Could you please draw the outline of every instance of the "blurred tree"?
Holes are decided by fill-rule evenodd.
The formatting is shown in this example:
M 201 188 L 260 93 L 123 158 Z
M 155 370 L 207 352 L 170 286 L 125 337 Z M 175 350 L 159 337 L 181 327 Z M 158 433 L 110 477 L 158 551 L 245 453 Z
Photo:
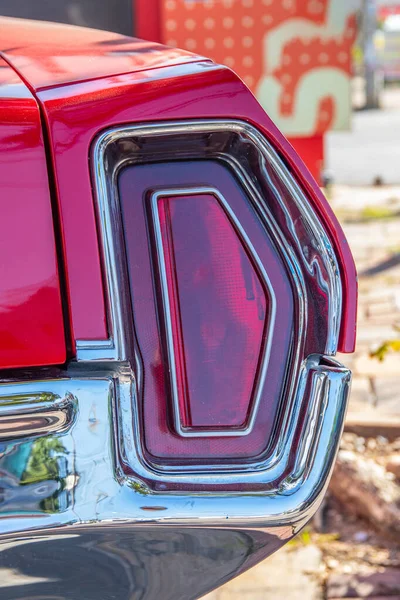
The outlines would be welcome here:
M 59 509 L 58 496 L 65 486 L 64 478 L 60 474 L 60 457 L 67 455 L 67 450 L 58 438 L 48 437 L 44 437 L 36 440 L 32 443 L 31 452 L 24 471 L 21 476 L 21 484 L 39 483 L 51 480 L 58 483 L 58 490 L 49 497 L 43 499 L 40 504 L 41 509 L 47 512 L 53 512 Z
M 370 357 L 377 358 L 379 361 L 383 361 L 389 351 L 400 352 L 400 338 L 394 338 L 396 339 L 386 340 L 374 351 L 370 353 Z M 400 326 L 394 326 L 395 330 L 400 332 Z

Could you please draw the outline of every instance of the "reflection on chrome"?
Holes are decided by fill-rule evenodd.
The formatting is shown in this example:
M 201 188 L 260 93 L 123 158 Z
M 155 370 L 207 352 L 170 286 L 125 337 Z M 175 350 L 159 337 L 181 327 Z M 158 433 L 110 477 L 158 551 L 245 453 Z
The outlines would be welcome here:
M 350 380 L 350 372 L 334 362 L 313 356 L 304 371 L 295 413 L 290 427 L 281 440 L 279 452 L 263 472 L 252 469 L 234 476 L 221 473 L 196 474 L 151 472 L 139 460 L 136 447 L 140 443 L 133 430 L 129 434 L 127 421 L 132 421 L 132 398 L 126 398 L 127 389 L 134 390 L 126 374 L 116 371 L 109 377 L 89 380 L 79 379 L 3 385 L 2 390 L 8 396 L 15 385 L 23 387 L 46 386 L 49 392 L 64 386 L 65 396 L 73 395 L 77 404 L 75 419 L 68 430 L 29 440 L 12 439 L 1 445 L 0 466 L 2 473 L 0 502 L 1 532 L 26 530 L 58 524 L 127 519 L 181 525 L 224 526 L 229 521 L 229 525 L 263 527 L 293 524 L 297 529 L 316 509 L 333 463 L 342 426 Z M 207 486 L 214 484 L 230 476 L 230 483 L 246 481 L 257 485 L 252 493 L 250 488 L 243 498 L 240 489 L 215 493 L 207 491 Z M 24 504 L 26 486 L 33 486 L 37 499 L 33 506 Z M 185 483 L 195 481 L 199 487 L 195 496 L 183 491 Z M 304 401 L 309 405 L 305 418 L 300 417 Z M 120 405 L 117 401 L 118 396 L 124 397 Z
M 223 492 L 207 491 L 207 487 L 225 476 L 211 472 L 198 478 L 198 493 L 183 492 L 185 481 L 193 481 L 193 475 L 151 472 L 139 461 L 136 447 L 139 443 L 133 429 L 132 375 L 124 365 L 111 367 L 107 376 L 99 377 L 82 364 L 72 368 L 69 379 L 1 384 L 1 397 L 9 399 L 12 394 L 36 400 L 43 393 L 57 396 L 60 402 L 71 401 L 73 405 L 67 427 L 31 438 L 11 438 L 0 442 L 0 563 L 21 568 L 24 573 L 56 578 L 77 595 L 85 568 L 90 582 L 90 569 L 95 569 L 98 578 L 98 565 L 106 556 L 116 570 L 99 575 L 99 584 L 91 586 L 84 598 L 94 598 L 102 586 L 116 585 L 115 598 L 126 598 L 127 590 L 137 589 L 138 571 L 147 579 L 139 598 L 152 598 L 152 569 L 160 569 L 163 562 L 173 570 L 171 561 L 180 561 L 179 573 L 189 573 L 201 560 L 209 575 L 193 575 L 191 580 L 197 596 L 230 578 L 232 569 L 238 573 L 274 551 L 301 528 L 318 507 L 329 477 L 341 433 L 350 381 L 350 372 L 331 359 L 311 356 L 304 370 L 293 421 L 285 436 L 275 460 L 263 474 L 250 470 L 241 476 L 258 483 L 254 490 L 241 493 L 239 488 Z M 180 582 L 174 582 L 164 598 L 188 598 L 189 590 Z M 40 598 L 50 597 L 56 588 L 48 582 L 40 585 Z M 68 579 L 70 571 L 78 562 L 80 577 L 75 580 Z M 304 401 L 310 403 L 304 419 L 299 418 Z M 26 546 L 34 563 L 24 560 L 22 549 Z M 296 442 L 295 462 L 288 458 Z M 64 572 L 57 572 L 61 556 Z M 30 564 L 36 564 L 36 571 L 30 571 Z M 153 561 L 149 558 L 154 551 L 157 558 Z M 173 486 L 175 476 L 179 485 Z
M 30 511 L 35 514 L 61 512 L 67 509 L 70 502 L 69 495 L 73 487 L 68 467 L 68 455 L 70 451 L 64 442 L 63 433 L 73 426 L 77 405 L 76 398 L 65 387 L 65 380 L 53 381 L 49 392 L 48 382 L 0 384 L 0 511 L 8 513 L 22 511 Z
M 29 391 L 25 391 L 25 386 L 14 385 L 8 388 L 0 385 L 0 440 L 21 437 L 27 437 L 54 432 L 60 432 L 66 430 L 73 421 L 75 409 L 75 400 L 71 394 L 67 394 L 63 398 L 54 392 L 42 391 L 39 384 L 30 386 Z M 9 395 L 1 393 L 9 388 Z M 47 384 L 43 384 L 45 391 Z

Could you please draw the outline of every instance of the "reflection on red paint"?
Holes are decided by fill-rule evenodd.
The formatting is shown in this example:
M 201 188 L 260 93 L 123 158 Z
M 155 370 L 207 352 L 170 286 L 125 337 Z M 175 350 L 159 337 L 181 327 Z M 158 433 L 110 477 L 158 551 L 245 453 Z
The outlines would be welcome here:
M 7 60 L 18 70 L 35 90 L 56 85 L 131 72 L 192 62 L 199 58 L 183 50 L 166 47 L 156 43 L 132 38 L 115 33 L 61 24 L 0 17 L 0 27 L 1 31 L 0 48 Z
M 61 220 L 65 239 L 66 263 L 71 294 L 71 312 L 76 339 L 103 339 L 107 336 L 102 289 L 102 278 L 100 264 L 88 157 L 93 140 L 104 128 L 165 120 L 214 118 L 237 119 L 253 124 L 276 148 L 303 189 L 311 205 L 323 221 L 337 254 L 340 265 L 344 292 L 340 351 L 350 352 L 354 350 L 357 288 L 354 262 L 340 226 L 324 196 L 298 156 L 247 89 L 230 70 L 210 63 L 202 62 L 165 69 L 153 69 L 44 90 L 37 93 L 47 121 L 52 150 L 60 205 Z
M 0 180 L 1 184 L 0 207 L 1 214 L 0 225 L 0 368 L 30 367 L 64 363 L 66 357 L 66 349 L 52 215 L 46 159 L 41 130 L 40 116 L 36 101 L 13 70 L 0 57 L 0 93 L 1 111 L 0 134 Z

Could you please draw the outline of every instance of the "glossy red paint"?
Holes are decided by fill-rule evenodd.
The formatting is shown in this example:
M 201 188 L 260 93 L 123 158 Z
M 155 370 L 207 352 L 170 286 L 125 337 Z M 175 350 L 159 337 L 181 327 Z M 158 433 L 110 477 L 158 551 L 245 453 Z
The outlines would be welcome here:
M 138 73 L 145 69 L 147 73 L 155 68 L 188 63 L 199 60 L 199 57 L 181 50 L 123 36 L 114 33 L 64 25 L 0 17 L 0 26 L 2 33 L 0 43 L 0 53 L 20 75 L 34 94 L 47 87 L 85 80 L 108 77 L 98 81 L 103 81 L 102 87 L 108 87 L 115 77 L 122 73 Z M 74 223 L 76 242 L 68 246 L 67 255 L 68 260 L 66 268 L 71 282 L 72 308 L 74 314 L 78 311 L 81 316 L 72 320 L 72 324 L 76 329 L 75 339 L 103 339 L 107 337 L 104 300 L 97 246 L 97 234 L 93 221 L 93 206 L 88 202 L 81 202 L 83 196 L 77 195 L 70 206 L 69 194 L 80 187 L 74 176 L 66 184 L 67 192 L 58 188 L 59 196 L 68 198 L 61 205 L 63 222 L 68 221 L 70 228 L 69 215 Z M 93 108 L 101 112 L 102 97 L 100 93 Z M 67 145 L 74 154 L 75 132 Z M 56 155 L 65 150 L 62 140 L 56 149 Z M 72 264 L 81 263 L 81 270 L 70 268 L 70 259 Z M 87 167 L 89 146 L 83 160 Z M 78 309 L 79 301 L 74 298 L 82 299 L 82 310 Z M 74 213 L 77 200 L 79 205 L 78 213 Z M 87 248 L 89 252 L 82 254 L 82 248 Z M 92 197 L 90 191 L 86 198 Z M 101 128 L 108 124 L 104 121 Z
M 31 88 L 37 90 L 46 87 L 97 78 L 117 75 L 195 61 L 200 58 L 186 51 L 157 44 L 109 32 L 58 24 L 1 17 L 0 22 L 1 37 L 0 42 L 0 52 L 24 78 Z
M 0 207 L 1 214 L 0 225 L 0 368 L 29 367 L 63 363 L 66 358 L 66 349 L 60 291 L 46 161 L 38 105 L 26 86 L 4 60 L 0 58 L 0 103 L 1 109 L 0 132 L 0 178 L 1 184 Z
M 318 186 L 292 147 L 271 121 L 243 83 L 228 69 L 205 61 L 190 64 L 126 74 L 57 88 L 39 91 L 38 96 L 46 115 L 53 152 L 63 223 L 70 281 L 73 323 L 77 339 L 95 339 L 103 336 L 105 317 L 98 300 L 102 289 L 101 273 L 97 247 L 95 218 L 93 206 L 83 200 L 91 195 L 92 191 L 88 156 L 92 141 L 101 130 L 117 125 L 159 121 L 207 118 L 233 118 L 250 122 L 260 130 L 279 152 L 304 189 L 310 202 L 323 220 L 341 262 L 344 294 L 340 348 L 341 352 L 352 352 L 355 342 L 357 283 L 355 265 L 342 229 Z

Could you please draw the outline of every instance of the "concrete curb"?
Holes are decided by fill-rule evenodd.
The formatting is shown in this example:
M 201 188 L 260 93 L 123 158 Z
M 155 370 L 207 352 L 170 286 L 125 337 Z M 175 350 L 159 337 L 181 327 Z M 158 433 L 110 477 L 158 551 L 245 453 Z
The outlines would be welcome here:
M 374 414 L 348 414 L 345 422 L 344 431 L 354 433 L 362 437 L 373 437 L 382 436 L 392 441 L 400 436 L 400 416 L 377 415 L 374 411 Z

